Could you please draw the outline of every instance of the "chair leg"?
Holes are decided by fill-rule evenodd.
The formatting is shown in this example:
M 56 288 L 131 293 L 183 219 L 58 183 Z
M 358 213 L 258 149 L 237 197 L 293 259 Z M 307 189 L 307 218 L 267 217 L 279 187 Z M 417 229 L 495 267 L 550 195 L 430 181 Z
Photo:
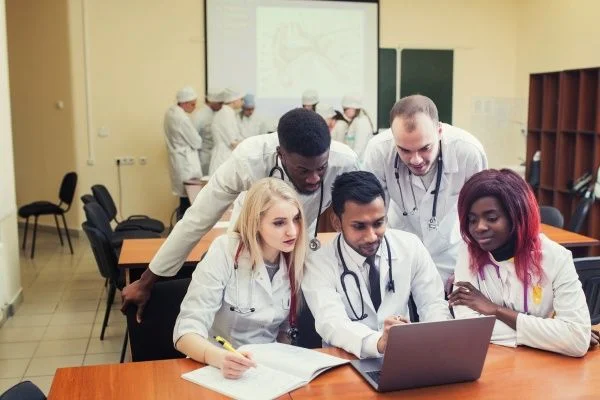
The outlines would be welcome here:
M 54 217 L 58 234 L 60 241 L 61 247 L 64 246 L 64 242 L 63 241 L 62 236 L 59 225 L 58 219 L 56 214 L 54 214 Z
M 73 250 L 69 233 L 68 228 L 64 214 L 61 214 L 65 231 L 71 254 L 73 254 Z
M 126 330 L 122 347 L 120 359 L 120 363 L 124 363 L 125 355 L 127 347 L 128 339 L 128 331 L 126 328 Z
M 26 220 L 25 226 L 23 239 L 22 250 L 25 250 L 26 246 L 26 244 L 28 228 L 29 217 L 27 217 Z
M 100 341 L 104 339 L 105 330 L 108 323 L 111 308 L 113 301 L 114 296 L 116 292 L 116 285 L 111 282 L 110 283 L 106 305 L 105 315 L 104 318 L 100 337 Z
M 33 259 L 34 257 L 35 245 L 36 241 L 36 237 L 38 220 L 38 216 L 36 214 L 34 221 L 33 236 L 32 243 L 31 254 L 30 258 Z
M 105 281 L 104 287 L 107 287 L 108 283 L 108 278 L 106 278 Z

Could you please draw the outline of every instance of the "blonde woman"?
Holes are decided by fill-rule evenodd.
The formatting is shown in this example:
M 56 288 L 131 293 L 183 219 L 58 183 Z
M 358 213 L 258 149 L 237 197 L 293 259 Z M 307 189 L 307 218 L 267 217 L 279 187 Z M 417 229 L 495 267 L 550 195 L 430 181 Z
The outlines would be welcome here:
M 215 239 L 202 261 L 197 265 L 174 328 L 174 341 L 176 349 L 196 360 L 220 368 L 225 377 L 234 379 L 240 377 L 246 369 L 255 365 L 249 354 L 244 357 L 228 351 L 213 343 L 213 336 L 221 336 L 229 340 L 234 347 L 251 343 L 266 343 L 293 340 L 297 334 L 296 321 L 299 304 L 298 298 L 303 271 L 306 243 L 303 211 L 294 189 L 279 179 L 265 178 L 256 182 L 248 192 L 242 209 L 233 232 Z

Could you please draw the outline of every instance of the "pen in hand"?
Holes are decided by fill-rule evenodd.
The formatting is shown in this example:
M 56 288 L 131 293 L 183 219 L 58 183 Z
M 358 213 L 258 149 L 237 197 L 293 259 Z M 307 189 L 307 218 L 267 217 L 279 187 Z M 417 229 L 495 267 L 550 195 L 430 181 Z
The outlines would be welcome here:
M 219 336 L 212 337 L 227 351 L 235 354 L 237 356 L 225 356 L 222 368 L 224 376 L 228 378 L 238 378 L 246 369 L 257 366 L 255 361 L 253 361 L 250 354 L 245 352 L 240 352 L 233 347 L 227 340 Z

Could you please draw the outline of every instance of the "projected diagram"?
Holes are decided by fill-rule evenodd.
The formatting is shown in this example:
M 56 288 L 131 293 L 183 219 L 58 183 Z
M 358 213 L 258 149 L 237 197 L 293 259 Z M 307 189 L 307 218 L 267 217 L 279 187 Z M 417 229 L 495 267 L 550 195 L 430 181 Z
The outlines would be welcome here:
M 257 94 L 262 97 L 292 97 L 308 88 L 317 88 L 322 97 L 336 97 L 348 92 L 363 92 L 364 59 L 363 18 L 360 12 L 352 10 L 336 10 L 336 14 L 326 9 L 302 9 L 263 7 L 257 10 Z

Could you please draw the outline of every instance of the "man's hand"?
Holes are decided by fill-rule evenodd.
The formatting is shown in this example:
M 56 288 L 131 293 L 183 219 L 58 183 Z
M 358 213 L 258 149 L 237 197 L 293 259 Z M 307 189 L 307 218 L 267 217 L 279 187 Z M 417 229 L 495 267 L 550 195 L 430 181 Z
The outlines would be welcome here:
M 600 344 L 600 332 L 597 331 L 593 329 L 592 328 L 591 333 L 590 348 L 597 346 Z
M 401 316 L 389 316 L 384 321 L 384 328 L 382 337 L 378 340 L 377 345 L 377 349 L 379 353 L 383 354 L 386 348 L 390 330 L 392 326 L 406 324 L 410 323 L 409 319 L 405 318 Z
M 128 306 L 132 304 L 136 304 L 138 308 L 136 315 L 136 319 L 138 323 L 142 323 L 142 316 L 144 308 L 150 297 L 151 287 L 149 287 L 140 283 L 140 280 L 138 280 L 133 282 L 122 290 L 122 305 L 121 310 L 124 314 Z
M 485 315 L 496 315 L 498 308 L 498 306 L 492 302 L 486 297 L 469 282 L 458 282 L 454 285 L 458 288 L 449 295 L 448 301 L 451 306 L 461 305 L 466 306 L 479 313 Z

